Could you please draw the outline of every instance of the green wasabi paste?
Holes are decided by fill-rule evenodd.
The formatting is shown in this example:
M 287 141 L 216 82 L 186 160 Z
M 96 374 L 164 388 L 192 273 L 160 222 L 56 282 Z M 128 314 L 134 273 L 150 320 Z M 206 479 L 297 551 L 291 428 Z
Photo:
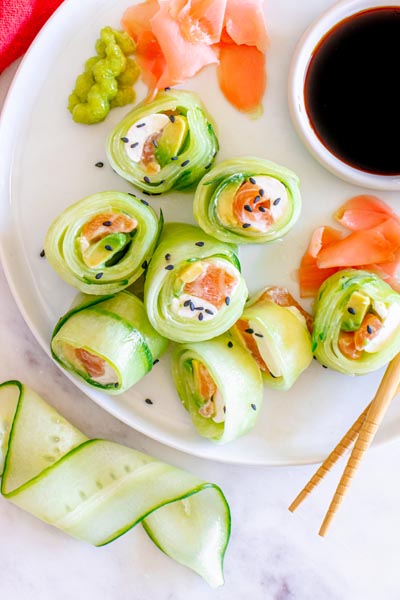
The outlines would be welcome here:
M 127 57 L 135 52 L 135 44 L 127 33 L 114 30 L 108 26 L 101 30 L 100 37 L 96 42 L 95 48 L 97 54 L 86 61 L 84 72 L 77 77 L 74 90 L 69 96 L 68 107 L 74 121 L 79 123 L 92 124 L 104 120 L 111 108 L 128 104 L 135 101 L 135 93 L 132 87 L 139 75 L 139 69 L 135 61 Z

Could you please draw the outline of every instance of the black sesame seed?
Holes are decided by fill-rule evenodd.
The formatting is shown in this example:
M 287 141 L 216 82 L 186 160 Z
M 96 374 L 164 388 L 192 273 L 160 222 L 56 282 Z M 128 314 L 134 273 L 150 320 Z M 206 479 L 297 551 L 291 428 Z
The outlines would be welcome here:
M 229 341 L 227 345 L 230 349 L 231 348 L 233 347 L 233 342 L 231 341 Z
M 203 247 L 205 243 L 203 241 L 199 241 L 195 243 L 196 246 Z
M 255 196 L 254 201 L 256 204 L 259 200 L 260 201 L 261 198 L 260 195 L 256 195 L 258 196 Z
M 202 311 L 204 310 L 204 307 L 200 306 L 199 307 L 195 307 L 195 310 Z
M 223 406 L 223 412 L 226 413 L 226 406 Z
M 95 275 L 95 279 L 98 280 L 102 278 L 103 274 L 104 273 L 100 272 Z
M 164 91 L 170 91 L 171 88 L 170 87 L 166 87 L 165 86 Z
M 184 307 L 188 307 L 189 306 L 191 302 L 190 300 L 186 300 L 183 305 Z
M 144 205 L 149 206 L 149 202 L 143 199 L 141 199 L 141 201 Z
M 95 163 L 95 166 L 99 168 L 101 168 L 105 165 L 104 164 L 102 161 L 98 161 L 100 162 Z
M 262 196 L 264 196 L 265 193 L 263 189 L 260 189 L 259 191 L 259 195 Z
M 205 312 L 210 315 L 214 315 L 214 312 L 213 311 L 209 309 L 205 309 Z
M 251 224 L 249 223 L 245 223 L 241 226 L 244 228 L 247 228 L 251 226 Z
M 251 407 L 255 412 L 257 408 L 256 404 L 252 403 L 251 406 Z
M 146 183 L 150 183 L 150 180 L 148 176 L 144 176 L 144 178 L 143 178 Z
M 159 364 L 159 359 L 155 359 L 153 362 L 153 366 L 157 364 L 158 362 Z
M 175 156 L 171 157 L 171 160 L 174 161 L 178 160 L 178 156 Z
M 169 118 L 172 123 L 176 122 L 175 121 L 175 116 L 173 115 L 169 115 Z
M 42 258 L 45 257 L 45 251 L 43 248 L 40 253 L 40 257 Z
M 130 192 L 128 192 L 129 195 L 135 198 L 136 198 L 136 195 Z
M 160 192 L 154 192 L 149 195 L 156 196 L 162 195 L 162 193 Z
M 148 196 L 151 196 L 151 193 L 147 191 L 143 191 L 142 193 Z
M 169 261 L 171 257 L 171 255 L 172 254 L 168 253 L 165 255 L 165 260 Z
M 134 148 L 138 146 L 140 144 L 137 142 L 133 143 L 129 146 L 132 148 Z
M 152 142 L 155 148 L 158 148 L 158 143 L 156 139 L 153 139 Z
M 368 334 L 372 334 L 373 331 L 371 326 L 369 325 L 367 325 L 367 330 Z
M 257 333 L 254 334 L 256 337 L 263 338 L 263 334 Z
M 130 140 L 126 137 L 121 137 L 121 141 L 125 143 L 128 143 L 129 141 Z
M 144 270 L 147 269 L 148 265 L 148 263 L 146 259 L 142 264 L 143 265 L 141 265 Z
M 211 167 L 211 163 L 208 163 L 205 167 L 206 171 L 207 170 Z
M 280 197 L 276 198 L 273 202 L 273 206 L 274 204 L 275 206 L 278 205 L 281 200 L 281 198 Z
M 195 306 L 193 302 L 191 300 L 189 303 L 190 310 L 193 311 L 195 310 Z
M 325 369 L 329 368 L 325 365 L 323 365 L 321 366 Z
M 188 165 L 190 161 L 188 158 L 187 160 L 185 160 L 182 164 L 181 162 L 181 167 L 184 167 Z
M 108 227 L 112 225 L 112 221 L 106 221 L 102 223 L 103 225 L 104 226 Z
M 150 398 L 146 398 L 145 401 L 146 404 L 152 405 L 153 403 L 153 402 Z
M 350 314 L 354 315 L 356 314 L 356 310 L 352 307 L 348 307 L 348 309 L 347 309 Z
M 114 388 L 118 389 L 117 388 L 119 387 L 119 383 L 114 383 Z
M 198 318 L 199 321 L 202 321 L 204 317 L 203 313 L 199 313 Z
M 259 211 L 262 212 L 266 212 L 267 209 L 265 207 L 261 205 L 261 206 L 258 207 Z
M 138 128 L 144 127 L 146 124 L 144 121 L 143 123 L 141 123 L 135 126 Z
M 174 265 L 169 264 L 170 265 L 168 265 L 164 268 L 167 270 L 172 270 L 174 269 Z
M 254 329 L 250 328 L 248 328 L 244 331 L 249 334 L 253 334 L 254 333 Z
M 225 303 L 228 307 L 230 303 L 230 298 L 228 295 L 225 299 Z
M 252 209 L 250 205 L 244 205 L 244 209 L 249 212 L 252 212 Z
M 250 183 L 255 184 L 256 184 L 256 180 L 252 177 L 250 177 L 249 180 Z
M 111 245 L 105 245 L 105 249 L 109 251 L 112 251 L 113 249 Z

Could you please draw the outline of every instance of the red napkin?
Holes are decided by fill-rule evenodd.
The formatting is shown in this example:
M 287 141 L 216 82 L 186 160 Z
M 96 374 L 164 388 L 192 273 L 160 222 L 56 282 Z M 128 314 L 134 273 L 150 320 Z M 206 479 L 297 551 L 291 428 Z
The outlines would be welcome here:
M 0 73 L 12 62 L 25 52 L 41 28 L 50 16 L 61 3 L 63 0 L 0 0 Z

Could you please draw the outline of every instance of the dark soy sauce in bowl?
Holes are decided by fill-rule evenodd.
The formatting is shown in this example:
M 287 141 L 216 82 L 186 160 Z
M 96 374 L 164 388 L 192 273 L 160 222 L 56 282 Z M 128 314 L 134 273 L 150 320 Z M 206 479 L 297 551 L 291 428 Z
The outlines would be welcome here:
M 306 110 L 311 124 L 316 134 L 325 147 L 338 158 L 356 169 L 379 175 L 400 175 L 400 5 L 369 9 L 355 14 L 341 21 L 325 35 L 314 49 L 305 78 L 304 95 Z

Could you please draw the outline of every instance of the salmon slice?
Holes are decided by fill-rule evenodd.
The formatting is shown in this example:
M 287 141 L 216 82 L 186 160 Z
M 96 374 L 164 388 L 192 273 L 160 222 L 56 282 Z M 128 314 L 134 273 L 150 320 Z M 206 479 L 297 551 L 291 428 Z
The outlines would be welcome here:
M 265 289 L 263 293 L 258 297 L 257 302 L 268 301 L 272 302 L 279 306 L 284 307 L 295 307 L 301 314 L 304 318 L 306 322 L 307 327 L 310 333 L 312 332 L 313 319 L 311 315 L 306 311 L 303 308 L 293 297 L 286 288 L 279 286 L 272 286 Z
M 343 205 L 339 209 L 334 216 L 337 221 L 344 226 L 353 231 L 369 229 L 383 223 L 388 217 L 392 217 L 398 220 L 399 218 L 390 207 L 381 200 L 375 196 L 369 195 L 359 195 L 352 198 Z
M 319 268 L 342 267 L 354 267 L 369 264 L 384 262 L 389 262 L 395 259 L 396 252 L 400 245 L 400 223 L 391 218 L 386 220 L 381 224 L 366 230 L 355 231 L 348 236 L 324 248 L 318 253 L 317 260 L 317 265 Z
M 320 269 L 317 264 L 317 257 L 321 249 L 325 248 L 343 238 L 343 233 L 336 229 L 327 226 L 319 228 L 313 232 L 308 248 L 302 259 L 298 273 L 300 288 L 300 296 L 304 298 L 309 297 L 314 297 L 325 279 L 337 272 L 338 268 Z
M 170 0 L 170 15 L 179 22 L 181 32 L 185 39 L 193 43 L 205 43 L 209 45 L 218 43 L 220 39 L 225 16 L 227 0 Z
M 240 111 L 256 113 L 261 109 L 262 100 L 266 87 L 267 79 L 265 65 L 266 63 L 265 54 L 255 46 L 239 45 L 228 43 L 224 43 L 220 45 L 220 53 L 219 55 L 220 63 L 217 70 L 219 83 L 221 90 L 228 101 Z
M 262 54 L 266 52 L 268 45 L 268 40 L 262 0 L 228 0 L 226 5 L 225 22 L 225 27 L 227 32 L 230 37 L 236 44 L 241 45 L 255 46 Z M 251 78 L 253 78 L 253 72 L 249 69 L 247 74 L 251 73 Z M 246 85 L 250 78 L 246 77 Z
M 358 330 L 354 332 L 354 338 L 355 348 L 362 351 L 367 343 L 369 341 L 373 339 L 377 336 L 383 325 L 381 320 L 378 316 L 371 313 L 368 313 L 364 318 L 362 324 Z
M 268 231 L 273 222 L 273 218 L 270 211 L 270 199 L 266 197 L 260 197 L 259 192 L 260 186 L 247 181 L 242 184 L 237 192 L 233 201 L 233 213 L 240 224 L 249 223 L 257 226 L 257 230 Z
M 112 233 L 128 233 L 134 230 L 137 225 L 137 221 L 125 214 L 109 212 L 97 215 L 83 225 L 81 235 L 89 242 L 95 242 Z
M 235 325 L 236 330 L 240 333 L 241 337 L 249 352 L 250 352 L 261 371 L 269 373 L 269 370 L 263 359 L 259 350 L 255 339 L 252 334 L 247 332 L 249 325 L 248 321 L 243 319 L 239 319 Z
M 75 349 L 75 354 L 77 358 L 83 365 L 89 375 L 94 378 L 97 377 L 101 377 L 105 372 L 105 360 L 93 354 L 82 348 Z
M 195 75 L 200 69 L 209 64 L 217 63 L 218 59 L 214 48 L 204 43 L 193 43 L 187 40 L 182 34 L 179 23 L 173 17 L 170 12 L 169 2 L 160 2 L 159 11 L 150 19 L 151 29 L 157 39 L 167 64 L 167 71 L 163 73 L 159 81 L 158 88 L 165 87 L 177 82 L 181 82 Z
M 207 263 L 203 271 L 195 280 L 185 284 L 184 289 L 184 293 L 203 299 L 219 309 L 227 302 L 236 286 L 236 278 L 222 268 L 211 263 Z
M 362 354 L 362 351 L 356 348 L 355 343 L 354 336 L 354 332 L 340 331 L 338 342 L 338 346 L 340 351 L 343 355 L 351 360 L 356 360 L 360 358 Z

